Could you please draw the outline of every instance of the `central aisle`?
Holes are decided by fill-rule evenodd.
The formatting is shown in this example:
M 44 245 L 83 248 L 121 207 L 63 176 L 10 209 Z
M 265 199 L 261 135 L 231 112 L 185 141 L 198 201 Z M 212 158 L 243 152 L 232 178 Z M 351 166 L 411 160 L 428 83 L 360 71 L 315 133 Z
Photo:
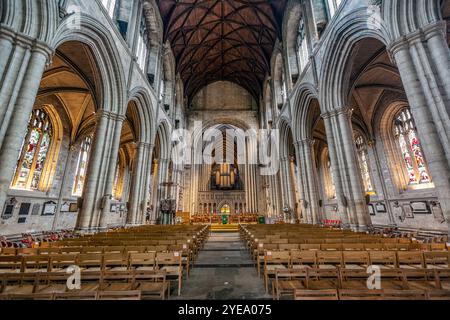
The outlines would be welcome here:
M 239 237 L 239 233 L 213 232 L 210 237 L 204 248 L 200 253 L 189 279 L 183 283 L 182 296 L 172 298 L 179 299 L 206 300 L 253 299 L 257 300 L 266 299 L 271 299 L 271 296 L 265 294 L 263 279 L 258 277 L 254 264 L 248 252 Z

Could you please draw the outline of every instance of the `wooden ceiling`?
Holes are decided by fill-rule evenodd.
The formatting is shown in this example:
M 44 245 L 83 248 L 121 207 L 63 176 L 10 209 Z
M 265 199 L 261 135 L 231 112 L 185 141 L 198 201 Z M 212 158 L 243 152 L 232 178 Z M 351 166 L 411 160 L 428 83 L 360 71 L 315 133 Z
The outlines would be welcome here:
M 165 26 L 165 40 L 169 40 L 174 52 L 177 64 L 177 70 L 181 75 L 184 82 L 186 94 L 190 100 L 204 86 L 219 80 L 231 81 L 240 85 L 249 91 L 258 102 L 262 89 L 262 84 L 266 75 L 270 70 L 270 60 L 276 39 L 281 37 L 281 26 L 283 13 L 287 0 L 157 0 Z

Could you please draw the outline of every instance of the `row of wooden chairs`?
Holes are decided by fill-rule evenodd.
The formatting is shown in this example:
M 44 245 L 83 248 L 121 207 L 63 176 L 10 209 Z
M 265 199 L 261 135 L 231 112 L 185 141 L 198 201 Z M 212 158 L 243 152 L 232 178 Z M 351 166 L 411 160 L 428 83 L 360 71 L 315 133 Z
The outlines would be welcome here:
M 365 270 L 360 270 L 341 268 L 331 269 L 305 268 L 303 269 L 277 269 L 272 284 L 272 294 L 274 299 L 279 299 L 285 296 L 295 296 L 295 291 L 300 290 L 307 294 L 304 298 L 311 297 L 320 298 L 323 293 L 327 297 L 326 291 L 332 291 L 341 290 L 348 296 L 347 299 L 351 299 L 360 300 L 357 298 L 376 299 L 378 294 L 380 299 L 387 298 L 382 295 L 379 296 L 382 292 L 399 291 L 397 295 L 408 294 L 407 291 L 416 290 L 426 293 L 427 298 L 443 299 L 450 300 L 450 269 L 435 269 L 431 270 L 423 269 L 396 269 L 384 270 L 380 273 L 379 286 L 369 287 L 369 284 L 373 284 L 369 276 L 372 275 Z M 367 294 L 370 290 L 373 294 Z M 349 294 L 351 290 L 353 297 Z
M 422 252 L 414 251 L 410 252 L 402 251 L 387 251 L 356 252 L 348 251 L 302 251 L 296 250 L 284 251 L 268 251 L 264 252 L 263 261 L 263 272 L 266 289 L 268 291 L 269 278 L 275 274 L 275 270 L 280 269 L 298 269 L 307 268 L 334 269 L 339 267 L 363 270 L 367 270 L 368 266 L 378 266 L 383 269 L 396 269 L 394 268 L 417 269 L 423 268 L 428 269 L 443 269 L 450 268 L 450 256 L 449 252 Z M 258 256 L 258 272 L 260 275 L 261 263 L 261 256 Z
M 414 300 L 418 301 L 439 300 L 450 300 L 449 291 L 443 290 L 434 290 L 430 291 L 424 290 L 348 290 L 342 289 L 340 290 L 331 289 L 327 290 L 294 290 L 294 300 L 301 301 L 316 300 L 337 300 L 344 301 L 383 300 L 387 301 L 394 300 Z
M 70 274 L 63 272 L 40 273 L 22 274 L 6 274 L 0 275 L 0 299 L 9 299 L 12 297 L 33 299 L 33 296 L 39 298 L 46 295 L 55 295 L 62 299 L 67 298 L 81 298 L 96 299 L 110 295 L 117 298 L 129 296 L 131 292 L 138 293 L 139 299 L 165 299 L 170 297 L 170 275 L 164 270 L 101 271 L 85 271 L 80 272 L 80 288 L 69 287 L 67 283 L 71 281 Z M 95 293 L 100 296 L 94 296 Z
M 298 250 L 307 251 L 311 250 L 320 251 L 445 251 L 449 252 L 446 244 L 421 244 L 417 243 L 407 244 L 382 244 L 378 243 L 372 244 L 364 244 L 360 243 L 350 244 L 291 244 L 257 243 L 254 248 L 251 249 L 253 257 L 265 250 Z
M 183 260 L 183 256 L 181 252 L 149 252 L 147 253 L 131 253 L 127 256 L 120 253 L 104 254 L 84 254 L 72 255 L 68 254 L 60 255 L 15 256 L 0 256 L 0 273 L 48 273 L 62 271 L 72 266 L 78 266 L 81 270 L 100 271 L 108 270 L 117 271 L 130 271 L 137 270 L 142 271 L 165 270 L 169 276 L 175 277 L 178 282 L 178 291 L 180 295 L 183 277 L 183 267 L 189 268 L 189 260 Z

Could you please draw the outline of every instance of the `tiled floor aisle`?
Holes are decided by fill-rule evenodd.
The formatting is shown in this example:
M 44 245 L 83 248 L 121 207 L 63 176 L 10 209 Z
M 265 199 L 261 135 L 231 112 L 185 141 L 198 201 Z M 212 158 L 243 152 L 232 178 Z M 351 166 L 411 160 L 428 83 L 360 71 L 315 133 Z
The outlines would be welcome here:
M 221 300 L 225 300 L 234 299 L 238 300 L 247 299 L 254 299 L 258 300 L 271 298 L 271 296 L 265 294 L 263 279 L 258 277 L 255 267 L 248 252 L 240 241 L 238 233 L 212 233 L 209 241 L 205 244 L 205 248 L 201 251 L 189 279 L 183 282 L 182 297 L 172 297 L 176 299 Z

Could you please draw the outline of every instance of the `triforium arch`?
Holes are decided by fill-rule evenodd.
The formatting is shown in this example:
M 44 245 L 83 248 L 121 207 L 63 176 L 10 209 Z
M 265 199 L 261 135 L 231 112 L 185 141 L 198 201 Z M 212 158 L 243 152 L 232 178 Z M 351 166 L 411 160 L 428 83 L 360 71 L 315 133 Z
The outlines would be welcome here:
M 372 37 L 387 45 L 388 41 L 388 33 L 385 26 L 380 21 L 379 28 L 370 28 L 371 17 L 366 7 L 353 10 L 344 17 L 330 30 L 331 34 L 324 44 L 325 48 L 324 61 L 319 74 L 319 85 L 322 89 L 319 94 L 319 98 L 328 138 L 328 148 L 335 177 L 334 182 L 336 186 L 337 198 L 339 211 L 350 218 L 349 227 L 360 230 L 366 230 L 372 226 L 359 174 L 351 125 L 352 113 L 348 97 L 351 74 L 347 72 L 352 51 L 356 43 L 363 38 Z
M 86 182 L 82 199 L 82 207 L 78 216 L 77 227 L 82 230 L 87 230 L 99 228 L 106 228 L 111 214 L 111 203 L 113 199 L 112 191 L 114 186 L 119 151 L 120 139 L 123 123 L 126 118 L 126 104 L 124 72 L 121 63 L 118 59 L 119 55 L 108 30 L 97 23 L 89 16 L 81 15 L 78 20 L 79 28 L 72 28 L 70 24 L 74 22 L 67 18 L 63 20 L 53 40 L 53 46 L 59 47 L 69 42 L 77 42 L 82 43 L 89 48 L 90 54 L 95 57 L 94 62 L 96 71 L 93 75 L 99 83 L 95 86 L 97 90 L 95 98 L 97 106 L 96 115 L 96 127 Z M 99 184 L 99 176 L 104 176 L 105 178 Z

